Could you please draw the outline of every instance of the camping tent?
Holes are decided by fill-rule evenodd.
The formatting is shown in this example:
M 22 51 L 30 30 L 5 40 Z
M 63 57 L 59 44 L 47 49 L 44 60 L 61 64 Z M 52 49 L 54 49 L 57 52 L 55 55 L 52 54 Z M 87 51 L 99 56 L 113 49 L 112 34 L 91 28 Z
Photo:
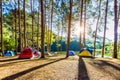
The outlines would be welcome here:
M 73 51 L 69 51 L 69 56 L 74 56 L 75 54 L 75 52 Z
M 25 49 L 20 53 L 19 58 L 39 58 L 40 56 L 40 52 L 37 51 L 33 52 L 32 51 L 30 48 L 27 48 Z
M 92 52 L 94 52 L 90 49 L 81 49 L 80 52 L 79 56 L 84 57 L 92 57 Z
M 40 58 L 40 54 L 42 54 L 38 51 L 35 51 L 33 54 L 32 58 Z
M 14 56 L 15 55 L 13 51 L 8 51 L 10 50 L 6 51 L 5 50 L 4 56 Z

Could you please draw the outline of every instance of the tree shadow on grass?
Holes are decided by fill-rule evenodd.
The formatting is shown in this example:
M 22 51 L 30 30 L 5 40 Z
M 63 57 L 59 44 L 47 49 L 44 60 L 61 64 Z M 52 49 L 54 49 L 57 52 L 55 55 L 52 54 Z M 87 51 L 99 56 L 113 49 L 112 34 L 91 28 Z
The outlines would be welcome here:
M 79 60 L 78 71 L 78 80 L 90 80 L 88 74 L 85 63 L 84 62 L 82 58 L 80 57 L 79 56 Z
M 31 68 L 18 73 L 12 75 L 4 78 L 0 80 L 13 80 L 21 76 L 33 71 L 41 68 L 50 64 L 60 61 L 65 59 L 66 58 L 63 58 L 56 60 L 42 65 L 36 66 Z

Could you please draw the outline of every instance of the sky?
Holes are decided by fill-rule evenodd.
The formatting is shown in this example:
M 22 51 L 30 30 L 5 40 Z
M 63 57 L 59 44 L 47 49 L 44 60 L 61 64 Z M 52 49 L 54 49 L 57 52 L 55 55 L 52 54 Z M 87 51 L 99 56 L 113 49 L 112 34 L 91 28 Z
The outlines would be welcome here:
M 112 41 L 114 40 L 114 21 L 111 20 L 107 25 L 106 36 L 106 38 Z M 74 33 L 70 33 L 73 34 L 79 38 L 80 28 L 79 29 L 80 24 L 79 20 L 78 22 L 76 22 L 74 26 L 75 26 L 75 30 Z M 93 32 L 94 30 L 95 32 L 96 27 L 96 23 L 94 21 L 95 24 L 90 25 L 93 27 L 91 27 Z M 102 37 L 103 37 L 103 31 L 99 32 L 96 34 Z M 118 34 L 120 34 L 120 31 L 119 33 L 120 29 L 119 27 L 118 30 Z M 93 38 L 88 35 L 87 36 L 87 37 L 93 39 Z M 88 33 L 88 29 L 86 29 L 87 34 Z M 87 24 L 87 26 L 88 26 L 88 25 Z M 103 26 L 104 26 L 104 25 L 103 24 Z
M 114 41 L 114 18 L 114 13 L 111 14 L 113 15 L 112 17 L 110 14 L 108 14 L 107 23 L 106 27 L 107 26 L 106 34 L 106 38 L 112 41 Z M 96 27 L 97 17 L 96 19 L 90 18 L 92 19 L 88 19 L 90 20 L 86 22 L 89 24 L 89 23 L 92 25 L 89 26 L 88 24 L 87 27 L 91 27 L 93 32 L 94 30 L 95 32 Z M 76 31 L 75 29 L 76 32 L 75 33 L 79 38 L 80 29 L 79 28 L 80 24 L 79 20 L 78 22 L 76 22 L 74 26 L 76 27 Z M 114 10 L 114 2 L 111 0 L 110 0 L 108 6 L 109 11 L 108 9 L 109 12 L 108 13 L 110 13 L 111 10 L 113 12 Z M 102 31 L 97 33 L 97 35 L 98 35 L 102 37 L 103 37 L 103 36 L 104 32 L 103 34 L 104 30 L 103 28 L 104 26 L 103 24 L 102 26 Z M 105 5 L 100 9 L 104 9 L 104 10 L 101 10 L 101 14 L 102 12 L 101 17 L 102 17 L 106 16 L 104 14 L 105 11 Z M 92 5 L 95 9 L 96 8 L 98 4 L 95 4 L 97 3 L 93 1 Z M 118 35 L 120 35 L 120 27 L 119 29 L 120 25 L 119 23 L 118 30 Z M 89 38 L 93 38 L 88 35 L 87 36 Z M 120 4 L 119 0 L 118 1 L 119 5 Z M 104 20 L 103 18 L 102 20 Z M 120 36 L 119 37 L 120 39 Z

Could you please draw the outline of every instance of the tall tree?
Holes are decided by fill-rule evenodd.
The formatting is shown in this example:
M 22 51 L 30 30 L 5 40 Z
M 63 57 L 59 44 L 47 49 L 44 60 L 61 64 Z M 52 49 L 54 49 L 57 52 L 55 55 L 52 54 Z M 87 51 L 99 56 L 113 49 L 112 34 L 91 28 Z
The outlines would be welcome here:
M 15 49 L 17 55 L 17 45 L 18 47 L 17 42 L 18 44 L 17 39 L 17 14 L 16 3 L 17 5 L 16 0 L 14 0 L 15 5 L 14 3 L 15 10 L 14 15 L 15 19 L 14 17 L 15 23 Z
M 86 0 L 84 0 L 84 29 L 83 38 L 84 48 L 86 45 Z
M 117 34 L 118 36 L 117 32 L 118 26 L 117 13 L 117 0 L 114 0 L 114 45 L 113 58 L 117 58 Z
M 119 10 L 118 10 L 118 20 L 117 20 L 117 26 L 119 26 L 119 17 L 120 17 L 120 3 L 119 3 Z M 120 51 L 120 42 L 118 42 L 118 52 Z M 120 41 L 120 35 L 118 34 L 119 37 L 118 37 L 118 41 Z M 119 32 L 118 32 L 119 33 Z
M 66 58 L 69 57 L 69 53 L 70 45 L 70 41 L 71 29 L 71 25 L 72 13 L 72 5 L 73 1 L 71 0 L 70 1 L 70 12 L 69 17 L 68 30 L 67 43 L 67 51 Z
M 1 40 L 1 46 L 2 56 L 4 56 L 4 45 L 3 36 L 3 32 L 2 19 L 2 0 L 0 0 L 0 28 Z
M 83 0 L 81 0 L 81 6 L 80 19 L 80 50 L 82 47 L 82 21 L 83 9 Z
M 44 9 L 44 0 L 41 0 L 41 58 L 45 58 L 44 51 L 44 37 L 45 35 L 44 36 L 45 27 L 44 18 L 45 20 Z
M 50 31 L 51 29 L 50 36 L 50 45 L 47 47 L 49 47 L 49 51 L 51 51 L 51 47 L 52 39 L 52 33 L 53 21 L 53 0 L 52 0 L 52 4 L 51 15 L 51 27 Z
M 57 40 L 57 51 L 60 51 L 60 36 L 59 38 L 60 32 L 60 20 L 58 20 L 57 25 L 57 36 L 58 36 L 56 40 Z
M 61 44 L 60 46 L 60 50 L 62 53 L 62 43 L 63 35 L 64 23 L 64 15 L 63 17 L 64 11 L 63 13 L 64 9 L 63 8 L 64 4 L 63 0 L 62 0 L 61 7 L 62 18 L 61 22 L 62 22 L 61 30 L 61 34 L 60 43 Z
M 60 42 L 61 46 L 60 45 L 60 50 L 62 53 L 62 45 L 63 33 L 64 26 L 63 17 L 62 19 L 62 25 L 61 36 Z
M 104 33 L 103 42 L 102 53 L 102 57 L 104 57 L 104 52 L 105 42 L 106 34 L 106 30 L 107 18 L 108 6 L 108 0 L 107 0 L 106 5 L 105 14 L 105 18 L 104 29 Z
M 97 35 L 98 25 L 100 17 L 101 9 L 100 11 L 101 4 L 101 0 L 100 0 L 99 5 L 99 11 L 97 20 L 95 33 L 94 44 L 94 55 L 95 57 L 96 49 L 96 39 Z
M 24 1 L 23 7 L 24 11 L 24 19 L 23 23 L 24 27 L 24 47 L 26 47 L 26 41 L 27 43 L 26 38 L 26 18 L 25 5 L 25 0 Z
M 117 20 L 118 18 L 117 23 L 117 27 L 119 25 L 118 22 L 119 24 L 120 12 L 120 2 L 119 4 L 119 8 L 118 12 L 118 16 Z
M 34 35 L 34 10 L 33 12 L 34 8 L 34 2 L 35 1 L 31 0 L 31 10 L 32 22 L 32 45 L 34 45 L 34 37 L 33 39 Z
M 50 33 L 51 35 L 49 28 L 50 30 L 50 15 L 48 15 L 48 21 L 47 32 L 48 36 L 47 41 L 48 41 L 47 46 L 47 52 L 50 52 Z
M 39 1 L 38 12 L 38 17 L 37 30 L 37 51 L 39 46 L 39 40 L 38 42 L 39 36 L 39 19 L 40 11 L 39 13 L 40 7 L 40 3 Z
M 19 33 L 19 39 L 20 51 L 22 50 L 22 41 L 21 28 L 21 20 L 20 22 L 21 18 L 20 7 L 20 0 L 18 0 L 18 21 Z

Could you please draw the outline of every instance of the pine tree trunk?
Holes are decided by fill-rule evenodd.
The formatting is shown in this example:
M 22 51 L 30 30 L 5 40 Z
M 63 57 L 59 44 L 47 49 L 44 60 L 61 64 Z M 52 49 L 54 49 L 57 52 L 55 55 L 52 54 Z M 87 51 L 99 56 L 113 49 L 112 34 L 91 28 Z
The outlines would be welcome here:
M 17 54 L 17 46 L 18 48 L 17 42 L 18 44 L 17 39 L 17 16 L 16 12 L 17 14 L 16 7 L 16 0 L 14 0 L 15 6 L 14 4 L 15 10 L 15 14 L 14 12 L 15 16 L 14 14 L 15 20 L 15 54 Z
M 67 51 L 66 58 L 69 57 L 70 44 L 70 40 L 71 30 L 71 25 L 72 13 L 72 0 L 70 0 L 70 9 L 69 20 L 68 27 L 68 31 L 67 44 Z
M 31 10 L 32 22 L 32 46 L 34 46 L 34 37 L 33 39 L 34 35 L 34 10 L 33 12 L 34 8 L 34 2 L 35 1 L 31 0 Z
M 84 47 L 86 47 L 86 0 L 83 1 L 85 1 L 84 4 L 84 28 L 83 39 Z
M 44 33 L 47 34 L 47 24 L 46 26 L 47 22 L 46 19 L 47 21 L 47 14 L 46 7 L 47 9 L 46 3 L 47 5 L 46 1 L 47 0 L 45 0 L 44 5 L 44 14 L 45 18 L 44 19 L 45 28 Z M 45 51 L 48 51 L 46 50 L 47 46 L 47 42 L 45 42 Z M 47 37 L 48 36 L 50 35 L 45 35 L 45 40 Z
M 19 41 L 20 51 L 22 51 L 22 41 L 21 28 L 21 22 L 20 19 L 21 21 L 21 17 L 20 13 L 21 15 L 20 10 L 20 0 L 18 0 L 18 21 L 19 33 Z
M 117 58 L 117 30 L 118 26 L 117 15 L 117 0 L 114 0 L 114 52 L 113 50 L 114 54 L 113 52 L 113 58 Z
M 81 13 L 80 20 L 80 51 L 82 47 L 82 29 L 81 31 L 82 27 L 82 19 L 83 7 L 83 0 L 81 2 L 81 11 L 80 15 Z
M 52 28 L 53 24 L 52 26 L 53 20 L 53 0 L 52 0 L 52 4 L 51 15 L 51 26 L 50 39 L 49 49 L 51 52 L 51 48 L 52 38 Z
M 26 20 L 25 7 L 25 0 L 24 1 L 23 7 L 24 11 L 24 19 L 23 23 L 24 27 L 24 47 L 26 47 Z
M 3 36 L 3 32 L 2 19 L 2 0 L 0 0 L 0 28 L 1 40 L 1 46 L 2 56 L 4 56 L 4 43 Z
M 105 15 L 105 21 L 104 25 L 105 23 L 104 28 L 104 33 L 103 42 L 102 53 L 102 57 L 104 57 L 104 50 L 105 44 L 106 32 L 106 28 L 107 18 L 108 6 L 108 0 L 107 0 L 106 4 Z
M 96 49 L 96 42 L 97 32 L 99 21 L 101 10 L 100 11 L 101 4 L 101 0 L 100 0 L 99 5 L 99 12 L 97 20 L 95 33 L 94 46 L 94 54 L 93 54 L 95 57 Z
M 47 42 L 48 40 L 47 47 L 47 52 L 50 52 L 50 32 L 49 28 L 50 22 L 50 16 L 48 16 L 48 28 L 46 29 L 48 29 L 47 33 L 48 31 L 48 35 Z
M 118 15 L 117 22 L 117 26 L 118 26 L 120 15 L 120 4 L 119 2 L 119 6 Z
M 39 44 L 38 38 L 39 40 L 39 17 L 40 13 L 39 12 L 40 8 L 40 4 L 39 2 L 38 11 L 38 17 L 37 30 L 37 49 L 38 51 L 39 47 L 38 43 Z
M 118 34 L 118 42 L 117 43 L 118 45 L 117 46 L 118 46 L 118 50 L 117 49 L 118 53 L 119 53 L 120 50 L 120 40 L 119 40 L 120 38 L 119 38 L 120 35 Z M 120 18 L 120 4 L 119 4 L 118 18 L 117 18 L 118 20 L 117 20 L 117 26 L 119 26 L 119 18 Z M 118 32 L 119 33 L 119 32 Z
M 44 51 L 44 35 L 45 25 L 44 20 L 45 22 L 44 18 L 45 20 L 44 9 L 44 0 L 41 0 L 41 58 L 45 58 Z
M 60 51 L 59 46 L 59 36 L 60 30 L 58 28 L 58 32 L 57 36 L 58 34 L 57 45 L 57 51 L 59 52 Z
M 62 20 L 62 25 L 61 36 L 60 42 L 61 46 L 60 45 L 60 50 L 62 53 L 62 43 L 63 31 L 64 27 L 63 18 Z

